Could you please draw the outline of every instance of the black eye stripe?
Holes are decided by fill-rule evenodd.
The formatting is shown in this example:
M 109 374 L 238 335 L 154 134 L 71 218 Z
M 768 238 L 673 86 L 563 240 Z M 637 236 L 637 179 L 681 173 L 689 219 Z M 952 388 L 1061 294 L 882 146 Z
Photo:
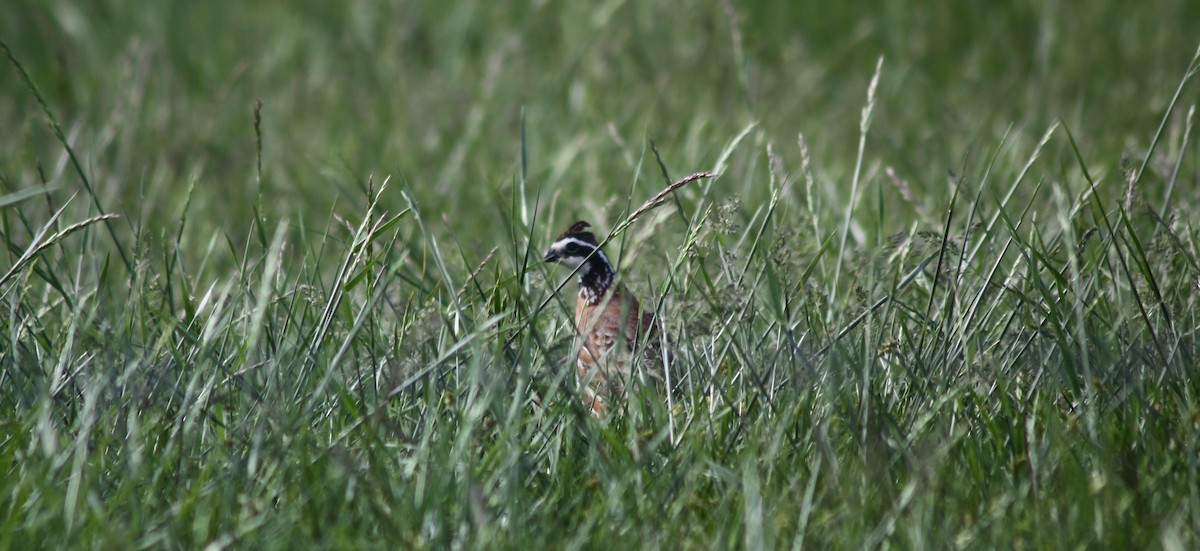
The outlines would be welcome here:
M 585 256 L 590 254 L 596 248 L 589 244 L 581 242 L 577 240 L 572 239 L 562 241 L 560 245 L 556 245 L 563 255 L 564 254 L 575 256 Z

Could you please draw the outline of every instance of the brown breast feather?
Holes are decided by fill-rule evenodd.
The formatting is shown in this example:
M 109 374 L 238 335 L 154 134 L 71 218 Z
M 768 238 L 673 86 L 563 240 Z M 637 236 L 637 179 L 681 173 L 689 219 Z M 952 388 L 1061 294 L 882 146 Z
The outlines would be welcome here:
M 584 394 L 584 400 L 595 415 L 603 415 L 607 408 L 605 402 L 611 397 L 623 395 L 628 387 L 636 388 L 637 378 L 632 372 L 630 357 L 633 350 L 644 349 L 643 372 L 655 387 L 663 387 L 663 372 L 661 364 L 661 346 L 657 324 L 652 312 L 642 310 L 637 300 L 618 283 L 599 304 L 592 305 L 581 299 L 576 305 L 576 328 L 580 338 L 576 375 Z

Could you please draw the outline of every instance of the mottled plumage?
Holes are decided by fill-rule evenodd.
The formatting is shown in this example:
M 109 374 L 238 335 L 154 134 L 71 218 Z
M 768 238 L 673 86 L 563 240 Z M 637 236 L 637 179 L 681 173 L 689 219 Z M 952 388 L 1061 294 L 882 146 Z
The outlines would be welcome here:
M 610 402 L 633 392 L 644 379 L 661 389 L 665 382 L 661 333 L 652 311 L 643 310 L 635 297 L 617 281 L 614 269 L 592 233 L 587 231 L 588 223 L 581 221 L 574 224 L 556 240 L 545 255 L 545 261 L 560 263 L 572 269 L 578 268 L 580 288 L 576 307 L 575 324 L 577 336 L 576 379 L 580 386 L 584 402 L 596 416 L 603 416 L 610 407 Z M 635 373 L 631 355 L 639 350 L 643 355 L 642 368 Z M 670 362 L 668 345 L 667 367 Z

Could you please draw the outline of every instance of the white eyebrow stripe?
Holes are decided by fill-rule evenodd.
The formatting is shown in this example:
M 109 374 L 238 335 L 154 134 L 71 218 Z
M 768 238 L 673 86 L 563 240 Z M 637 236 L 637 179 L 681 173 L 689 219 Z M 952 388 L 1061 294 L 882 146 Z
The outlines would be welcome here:
M 596 246 L 573 237 L 566 237 L 568 238 L 563 238 L 557 241 L 554 248 L 563 248 L 567 245 L 572 243 L 583 246 L 587 247 L 593 250 L 597 248 Z
M 604 263 L 611 268 L 612 264 L 604 252 L 595 245 L 583 241 L 577 238 L 571 237 L 563 237 L 554 243 L 553 248 L 563 250 L 567 245 L 572 243 L 587 247 L 593 251 L 583 256 L 596 256 L 602 259 Z

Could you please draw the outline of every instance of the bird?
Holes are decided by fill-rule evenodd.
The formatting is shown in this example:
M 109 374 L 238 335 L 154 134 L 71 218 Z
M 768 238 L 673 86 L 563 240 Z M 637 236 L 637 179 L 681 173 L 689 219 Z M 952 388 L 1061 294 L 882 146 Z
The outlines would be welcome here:
M 670 342 L 662 338 L 663 333 L 653 312 L 644 309 L 634 295 L 618 281 L 616 271 L 585 221 L 577 221 L 556 239 L 544 255 L 544 261 L 562 265 L 578 273 L 579 289 L 575 312 L 576 349 L 575 372 L 584 403 L 594 417 L 604 417 L 614 402 L 639 388 L 644 378 L 661 391 L 669 381 L 667 375 L 672 356 Z M 642 366 L 648 368 L 634 371 L 635 355 L 643 356 Z

